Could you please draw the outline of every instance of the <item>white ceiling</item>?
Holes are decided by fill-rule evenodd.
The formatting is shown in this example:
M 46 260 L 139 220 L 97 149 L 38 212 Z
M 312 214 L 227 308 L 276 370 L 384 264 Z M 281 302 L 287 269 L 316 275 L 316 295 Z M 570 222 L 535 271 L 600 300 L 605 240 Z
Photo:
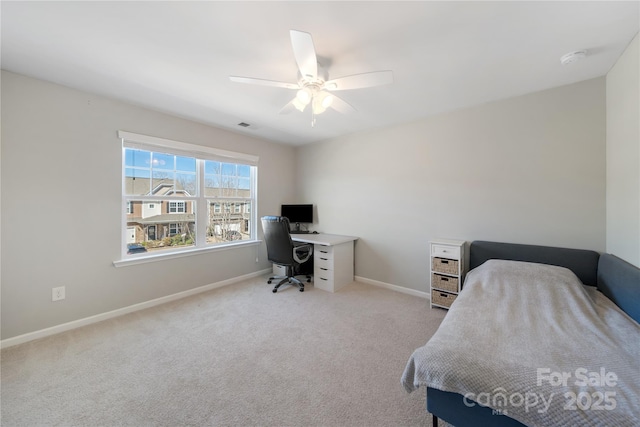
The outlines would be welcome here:
M 275 141 L 297 145 L 384 126 L 415 120 L 426 116 L 563 85 L 605 75 L 640 28 L 639 1 L 503 2 L 414 1 L 410 2 L 154 2 L 1 2 L 2 38 L 1 64 L 3 69 L 122 100 L 189 119 Z M 330 78 L 378 70 L 394 70 L 393 85 L 339 92 L 341 97 L 359 111 L 345 116 L 331 109 L 320 116 L 312 129 L 310 112 L 279 115 L 279 111 L 296 93 L 287 89 L 232 83 L 229 74 L 296 83 L 297 68 L 289 40 L 289 29 L 311 32 L 320 62 L 328 69 Z M 564 67 L 558 59 L 566 52 L 583 49 L 590 51 L 587 59 Z M 241 121 L 252 125 L 246 130 L 237 125 Z

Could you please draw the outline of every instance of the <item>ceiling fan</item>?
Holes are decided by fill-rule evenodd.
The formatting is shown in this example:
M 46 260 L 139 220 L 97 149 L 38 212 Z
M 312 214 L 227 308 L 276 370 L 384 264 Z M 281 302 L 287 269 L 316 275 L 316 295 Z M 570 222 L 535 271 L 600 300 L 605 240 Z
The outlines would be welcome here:
M 312 38 L 309 33 L 290 29 L 291 42 L 295 59 L 299 70 L 297 83 L 291 83 L 237 76 L 230 76 L 231 81 L 241 83 L 255 84 L 297 90 L 296 96 L 280 110 L 279 114 L 287 114 L 295 110 L 303 112 L 307 106 L 311 104 L 312 120 L 311 125 L 315 126 L 315 116 L 321 114 L 328 108 L 332 108 L 341 113 L 350 113 L 356 109 L 331 92 L 335 91 L 357 89 L 393 83 L 393 72 L 389 70 L 364 73 L 329 80 L 327 71 L 318 62 Z

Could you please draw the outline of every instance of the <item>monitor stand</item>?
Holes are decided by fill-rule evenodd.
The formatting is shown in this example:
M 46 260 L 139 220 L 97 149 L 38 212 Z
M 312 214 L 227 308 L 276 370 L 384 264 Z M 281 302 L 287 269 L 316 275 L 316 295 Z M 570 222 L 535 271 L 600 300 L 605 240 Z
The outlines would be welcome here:
M 291 230 L 291 234 L 308 234 L 309 232 L 310 231 L 301 230 L 300 227 L 300 223 L 296 223 L 295 229 Z

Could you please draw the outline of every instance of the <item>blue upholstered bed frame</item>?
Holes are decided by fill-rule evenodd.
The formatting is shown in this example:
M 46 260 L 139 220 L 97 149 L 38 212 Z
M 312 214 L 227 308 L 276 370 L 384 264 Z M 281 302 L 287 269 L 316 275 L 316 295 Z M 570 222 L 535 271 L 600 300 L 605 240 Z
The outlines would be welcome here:
M 533 262 L 561 266 L 571 269 L 585 285 L 595 286 L 605 295 L 636 321 L 640 323 L 640 269 L 610 254 L 600 254 L 594 251 L 531 245 L 478 241 L 471 242 L 469 269 L 473 269 L 490 259 L 500 259 Z M 494 414 L 491 408 L 476 405 L 471 407 L 464 404 L 463 395 L 443 391 L 427 387 L 427 411 L 433 415 L 433 423 L 435 427 L 439 418 L 457 427 L 471 426 L 476 427 L 522 427 L 523 424 L 507 416 Z

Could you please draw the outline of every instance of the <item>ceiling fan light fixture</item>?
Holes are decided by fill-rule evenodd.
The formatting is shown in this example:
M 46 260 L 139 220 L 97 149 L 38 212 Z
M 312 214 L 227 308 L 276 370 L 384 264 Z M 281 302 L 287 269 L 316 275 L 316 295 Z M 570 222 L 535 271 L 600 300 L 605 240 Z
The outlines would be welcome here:
M 334 96 L 325 92 L 323 92 L 324 95 L 321 102 L 322 107 L 326 108 L 325 109 L 331 106 L 333 102 L 334 98 Z
M 320 114 L 324 112 L 327 108 L 331 106 L 334 97 L 330 94 L 326 92 L 320 92 L 313 97 L 312 106 L 314 115 Z
M 311 102 L 312 98 L 312 94 L 309 88 L 306 87 L 299 90 L 296 95 L 296 99 L 302 104 L 306 106 L 307 105 Z
M 299 98 L 296 96 L 291 103 L 298 111 L 303 112 L 308 104 L 308 102 L 306 103 L 301 102 Z

